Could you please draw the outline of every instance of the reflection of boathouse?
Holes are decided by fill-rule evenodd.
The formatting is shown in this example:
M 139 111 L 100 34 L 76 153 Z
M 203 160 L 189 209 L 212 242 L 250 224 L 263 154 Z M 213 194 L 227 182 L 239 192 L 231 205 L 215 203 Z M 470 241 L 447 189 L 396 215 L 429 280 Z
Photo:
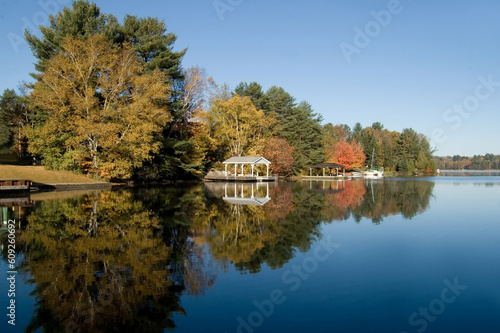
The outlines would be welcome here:
M 269 195 L 269 183 L 263 184 L 255 183 L 238 183 L 230 184 L 226 183 L 224 186 L 224 195 L 223 200 L 231 204 L 244 205 L 255 205 L 262 206 L 266 204 L 266 203 L 272 199 Z
M 326 180 L 320 181 L 321 182 L 309 180 L 309 188 L 316 192 L 323 193 L 336 193 L 340 192 L 344 190 L 346 186 L 346 182 L 342 180 L 332 181 L 324 181 Z
M 227 203 L 235 205 L 245 205 L 262 206 L 271 200 L 270 193 L 270 187 L 276 186 L 276 183 L 257 183 L 247 182 L 243 183 L 233 182 L 229 183 L 213 182 L 208 182 L 204 185 L 214 197 L 222 198 Z

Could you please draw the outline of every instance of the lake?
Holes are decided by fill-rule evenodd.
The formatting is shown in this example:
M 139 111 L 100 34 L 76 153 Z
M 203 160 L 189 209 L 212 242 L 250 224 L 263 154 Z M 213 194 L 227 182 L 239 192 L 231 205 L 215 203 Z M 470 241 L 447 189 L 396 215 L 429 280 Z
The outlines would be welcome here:
M 500 239 L 500 177 L 448 177 L 400 178 L 380 180 L 318 181 L 260 184 L 215 183 L 94 191 L 33 193 L 28 201 L 3 210 L 1 215 L 15 221 L 15 238 L 3 224 L 0 237 L 3 275 L 15 279 L 15 296 L 7 296 L 13 280 L 1 279 L 2 332 L 228 332 L 407 332 L 500 332 Z M 15 266 L 9 267 L 9 241 L 15 239 Z M 15 300 L 15 326 L 8 324 L 9 304 Z M 0 205 L 9 206 L 4 199 Z

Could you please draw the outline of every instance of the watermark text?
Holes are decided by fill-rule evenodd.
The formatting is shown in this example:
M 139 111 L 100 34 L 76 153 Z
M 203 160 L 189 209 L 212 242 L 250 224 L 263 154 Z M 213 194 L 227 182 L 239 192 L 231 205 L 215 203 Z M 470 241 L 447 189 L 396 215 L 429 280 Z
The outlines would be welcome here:
M 8 220 L 8 245 L 7 258 L 9 270 L 7 273 L 8 288 L 7 294 L 9 302 L 7 308 L 8 324 L 15 326 L 16 316 L 16 273 L 17 275 L 16 266 L 16 254 L 15 247 L 16 243 L 15 224 L 15 220 Z

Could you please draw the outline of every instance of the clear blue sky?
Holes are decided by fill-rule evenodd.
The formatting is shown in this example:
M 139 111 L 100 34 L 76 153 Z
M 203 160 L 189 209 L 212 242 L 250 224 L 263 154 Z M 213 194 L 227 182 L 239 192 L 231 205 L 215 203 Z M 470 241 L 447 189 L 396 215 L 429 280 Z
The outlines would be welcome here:
M 438 150 L 437 155 L 468 155 L 490 153 L 500 154 L 500 2 L 494 0 L 472 1 L 442 0 L 390 0 L 311 1 L 285 0 L 200 0 L 122 1 L 97 0 L 101 10 L 122 19 L 125 14 L 159 17 L 165 20 L 168 30 L 177 34 L 176 51 L 188 47 L 183 66 L 200 65 L 218 82 L 226 82 L 234 88 L 241 81 L 256 81 L 266 89 L 273 85 L 280 85 L 299 100 L 307 100 L 324 118 L 324 122 L 345 123 L 352 127 L 358 120 L 365 127 L 379 120 L 387 129 L 400 131 L 409 126 L 431 138 Z M 20 41 L 23 28 L 46 24 L 48 13 L 70 4 L 70 0 L 0 0 L 0 64 L 0 91 L 18 86 L 21 81 L 30 80 L 34 59 L 28 46 Z

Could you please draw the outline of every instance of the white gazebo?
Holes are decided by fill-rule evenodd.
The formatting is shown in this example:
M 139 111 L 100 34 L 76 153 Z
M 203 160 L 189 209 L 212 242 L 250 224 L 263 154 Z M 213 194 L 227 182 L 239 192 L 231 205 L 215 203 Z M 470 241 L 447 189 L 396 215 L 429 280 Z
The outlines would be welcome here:
M 263 157 L 259 156 L 235 156 L 230 158 L 223 162 L 225 166 L 225 175 L 228 176 L 228 166 L 234 165 L 234 176 L 241 176 L 245 176 L 244 171 L 244 166 L 248 164 L 251 168 L 251 172 L 248 176 L 254 177 L 254 166 L 256 170 L 256 176 L 259 177 L 258 165 L 264 165 L 265 163 L 267 169 L 267 173 L 266 177 L 269 177 L 269 165 L 272 163 Z M 239 175 L 237 173 L 237 169 L 238 165 L 241 165 L 241 174 Z

